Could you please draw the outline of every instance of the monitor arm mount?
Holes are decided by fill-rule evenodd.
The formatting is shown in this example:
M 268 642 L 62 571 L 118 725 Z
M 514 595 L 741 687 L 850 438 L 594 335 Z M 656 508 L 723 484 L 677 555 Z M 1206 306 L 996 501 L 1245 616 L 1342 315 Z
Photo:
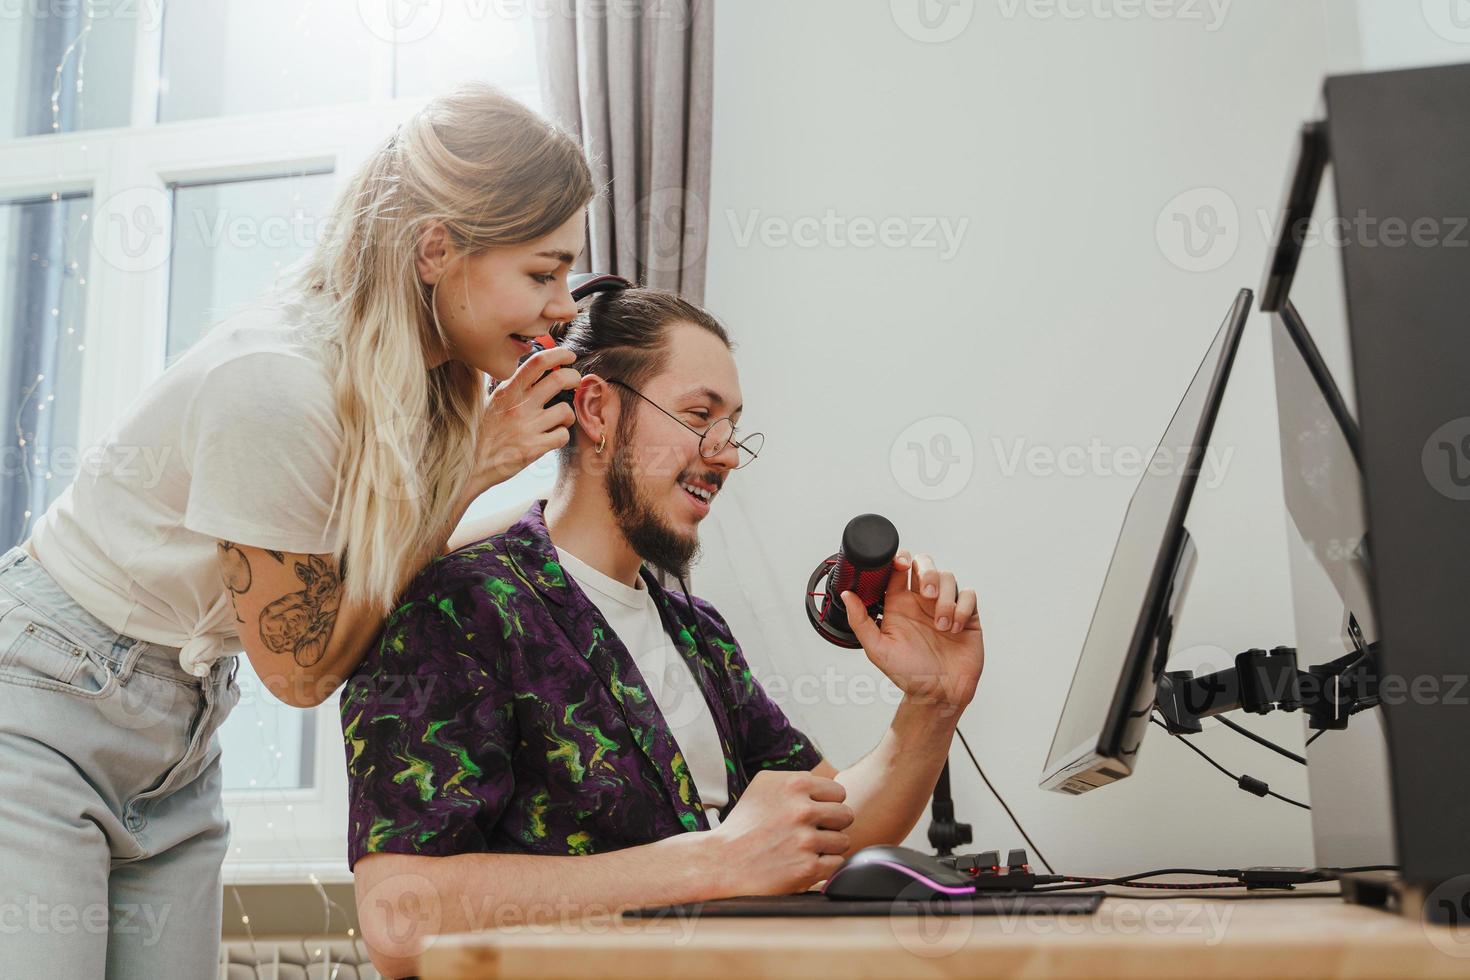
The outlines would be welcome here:
M 1275 710 L 1308 712 L 1310 729 L 1323 730 L 1346 728 L 1351 715 L 1379 704 L 1378 643 L 1366 644 L 1356 619 L 1349 615 L 1347 634 L 1355 649 L 1339 659 L 1301 671 L 1297 666 L 1295 648 L 1279 646 L 1268 651 L 1255 648 L 1236 655 L 1234 667 L 1199 676 L 1190 671 L 1166 671 L 1159 681 L 1156 705 L 1169 731 L 1175 735 L 1201 732 L 1201 719 L 1237 709 L 1261 715 Z

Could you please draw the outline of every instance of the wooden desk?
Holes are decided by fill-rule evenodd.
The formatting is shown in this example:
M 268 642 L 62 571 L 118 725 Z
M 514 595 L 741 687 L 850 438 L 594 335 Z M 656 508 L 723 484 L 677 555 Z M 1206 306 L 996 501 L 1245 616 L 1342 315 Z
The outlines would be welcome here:
M 786 919 L 620 920 L 606 916 L 489 930 L 471 935 L 441 937 L 421 958 L 422 980 L 573 977 L 605 978 L 824 977 L 1127 977 L 1131 978 L 1306 977 L 1470 977 L 1470 934 L 1429 926 L 1389 912 L 1345 904 L 1326 883 L 1287 893 L 1248 893 L 1243 889 L 1181 892 L 1114 888 L 1093 916 Z

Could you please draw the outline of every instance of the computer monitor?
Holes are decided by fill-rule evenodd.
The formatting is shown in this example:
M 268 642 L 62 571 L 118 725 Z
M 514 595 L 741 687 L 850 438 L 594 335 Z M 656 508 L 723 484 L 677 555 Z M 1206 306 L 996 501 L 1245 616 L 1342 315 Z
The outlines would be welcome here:
M 1399 865 L 1399 907 L 1462 926 L 1470 901 L 1470 800 L 1470 756 L 1462 748 L 1470 723 L 1470 703 L 1462 688 L 1467 669 L 1465 583 L 1470 580 L 1470 482 L 1463 469 L 1470 458 L 1470 331 L 1464 329 L 1470 294 L 1462 216 L 1470 214 L 1470 183 L 1464 179 L 1464 161 L 1470 157 L 1470 69 L 1470 64 L 1332 77 L 1324 85 L 1331 178 L 1334 205 L 1322 217 L 1343 247 L 1334 250 L 1341 274 L 1340 319 L 1293 288 L 1289 294 L 1325 351 L 1340 334 L 1332 325 L 1346 325 L 1350 370 L 1337 374 L 1351 401 L 1357 425 L 1372 607 L 1377 633 L 1381 707 L 1354 716 L 1345 729 L 1324 731 L 1308 751 L 1317 860 L 1326 865 L 1318 818 L 1330 812 L 1318 792 L 1324 752 L 1349 748 L 1363 721 L 1380 714 L 1386 740 L 1385 771 L 1373 771 L 1359 752 L 1337 772 L 1345 787 L 1388 787 L 1392 820 L 1392 860 L 1351 862 Z M 1362 811 L 1362 794 L 1343 793 L 1340 811 Z M 1411 243 L 1383 233 L 1391 228 L 1419 229 Z M 1368 894 L 1364 880 L 1347 876 L 1345 893 Z M 1378 882 L 1377 900 L 1391 897 Z M 1424 239 L 1425 225 L 1441 230 Z
M 1371 563 L 1357 421 L 1293 299 L 1270 316 L 1284 496 L 1287 512 L 1287 554 L 1290 571 L 1297 668 L 1308 671 L 1365 658 L 1376 667 L 1379 629 L 1372 601 Z M 1316 864 L 1346 867 L 1395 864 L 1389 791 L 1389 764 L 1382 708 L 1349 707 L 1344 729 L 1320 731 L 1306 746 Z M 1307 252 L 1302 267 L 1314 275 L 1298 276 L 1298 297 L 1313 310 L 1316 324 L 1329 347 L 1345 345 L 1346 329 L 1327 290 L 1336 255 Z M 1345 694 L 1350 697 L 1362 684 L 1350 684 Z
M 1317 567 L 1330 581 L 1341 606 L 1342 642 L 1352 644 L 1350 633 L 1366 628 L 1373 635 L 1367 532 L 1356 422 L 1294 303 L 1288 300 L 1280 311 L 1270 315 L 1284 495 L 1289 521 L 1298 540 L 1311 554 Z M 1357 625 L 1348 629 L 1350 617 Z
M 1076 795 L 1123 778 L 1132 773 L 1165 665 L 1173 619 L 1183 597 L 1193 565 L 1194 548 L 1185 528 L 1185 519 L 1253 298 L 1252 290 L 1241 289 L 1167 427 L 1131 499 L 1042 774 L 1041 787 Z
M 1352 695 L 1367 693 L 1369 677 L 1381 679 L 1380 628 L 1375 610 L 1361 433 L 1355 406 L 1348 399 L 1355 393 L 1340 242 L 1329 235 L 1310 235 L 1314 224 L 1331 229 L 1338 211 L 1326 122 L 1314 121 L 1300 128 L 1261 297 L 1262 310 L 1270 314 L 1283 492 L 1288 517 L 1286 538 L 1298 670 L 1335 672 L 1347 664 L 1363 667 L 1343 692 L 1342 729 L 1317 731 L 1306 739 L 1315 862 L 1327 866 L 1370 866 L 1395 864 L 1387 734 L 1383 709 Z

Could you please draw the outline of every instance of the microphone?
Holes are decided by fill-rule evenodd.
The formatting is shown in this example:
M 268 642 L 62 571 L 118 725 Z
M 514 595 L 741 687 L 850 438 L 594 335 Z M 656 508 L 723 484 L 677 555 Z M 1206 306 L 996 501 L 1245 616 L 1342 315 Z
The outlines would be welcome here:
M 878 514 L 863 514 L 851 520 L 844 530 L 841 550 L 824 561 L 815 569 L 808 583 L 805 605 L 809 621 L 821 636 L 837 646 L 857 650 L 861 645 L 852 631 L 841 596 L 842 591 L 852 591 L 864 605 L 869 616 L 878 620 L 882 615 L 887 585 L 899 543 L 898 531 L 891 522 Z M 929 839 L 942 861 L 956 868 L 953 848 L 972 841 L 972 829 L 969 824 L 957 822 L 950 790 L 949 764 L 946 758 L 933 793 Z M 825 576 L 827 585 L 819 590 L 819 583 Z
M 852 631 L 841 597 L 842 591 L 852 591 L 865 606 L 870 617 L 877 619 L 882 615 L 884 598 L 892 564 L 899 545 L 898 531 L 891 522 L 878 514 L 863 514 L 850 520 L 843 533 L 841 550 L 824 561 L 815 569 L 808 583 L 805 605 L 808 618 L 820 636 L 839 647 L 857 650 L 861 645 Z M 818 585 L 825 576 L 825 589 Z

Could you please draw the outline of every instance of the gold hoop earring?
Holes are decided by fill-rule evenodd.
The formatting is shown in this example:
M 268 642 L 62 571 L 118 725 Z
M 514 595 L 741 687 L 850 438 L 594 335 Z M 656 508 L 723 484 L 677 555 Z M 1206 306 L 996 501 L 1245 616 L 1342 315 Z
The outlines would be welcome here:
M 606 439 L 606 435 L 604 434 L 595 450 L 596 454 L 602 454 L 605 448 Z

